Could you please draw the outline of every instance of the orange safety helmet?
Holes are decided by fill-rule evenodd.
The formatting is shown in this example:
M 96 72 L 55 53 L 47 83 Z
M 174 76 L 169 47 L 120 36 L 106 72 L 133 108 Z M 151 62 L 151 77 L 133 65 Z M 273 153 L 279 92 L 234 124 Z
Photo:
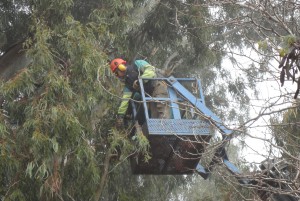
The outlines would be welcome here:
M 118 67 L 119 67 L 119 68 L 121 71 L 125 71 L 126 70 L 125 63 L 126 65 L 126 61 L 120 58 L 115 58 L 117 59 L 113 59 L 110 64 L 110 67 L 113 73 L 115 72 Z

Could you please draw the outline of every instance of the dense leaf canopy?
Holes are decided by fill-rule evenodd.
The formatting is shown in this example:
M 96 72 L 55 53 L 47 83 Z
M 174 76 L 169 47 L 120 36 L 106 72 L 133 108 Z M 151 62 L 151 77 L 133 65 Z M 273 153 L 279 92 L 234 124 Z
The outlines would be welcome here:
M 248 120 L 250 99 L 249 92 L 268 73 L 280 78 L 267 68 L 271 61 L 278 61 L 293 55 L 293 63 L 284 62 L 281 81 L 283 84 L 285 74 L 297 82 L 296 71 L 299 66 L 298 38 L 299 34 L 299 4 L 295 1 L 247 1 L 243 2 L 191 0 L 181 1 L 159 0 L 85 0 L 1 0 L 0 5 L 0 94 L 1 105 L 0 126 L 0 200 L 142 200 L 171 200 L 175 197 L 186 196 L 186 200 L 194 196 L 202 200 L 217 200 L 224 194 L 232 197 L 235 187 L 222 189 L 214 196 L 210 193 L 204 193 L 202 199 L 196 194 L 189 196 L 190 189 L 181 194 L 176 191 L 186 184 L 198 184 L 193 177 L 173 176 L 131 176 L 127 158 L 137 150 L 149 158 L 147 140 L 141 137 L 138 143 L 133 143 L 124 132 L 117 131 L 114 127 L 114 118 L 120 99 L 121 87 L 108 70 L 108 61 L 115 57 L 121 57 L 130 62 L 138 58 L 146 60 L 157 67 L 170 72 L 177 77 L 196 77 L 201 79 L 206 97 L 207 106 L 216 112 L 221 118 L 238 124 L 238 130 L 245 131 Z M 297 138 L 296 134 L 285 139 L 277 132 L 277 144 L 286 147 L 292 156 L 296 156 L 300 150 L 289 148 L 296 145 L 293 140 Z M 246 52 L 250 49 L 256 53 L 256 59 L 250 58 L 251 64 L 241 67 L 239 61 L 249 57 Z M 283 122 L 297 121 L 299 115 L 292 116 L 291 112 L 286 114 Z M 225 181 L 216 179 L 211 185 L 223 186 Z M 291 133 L 297 133 L 294 127 L 288 127 Z M 239 70 L 244 74 L 234 74 Z M 246 197 L 251 196 L 247 190 Z M 240 55 L 243 59 L 235 59 Z M 121 156 L 116 157 L 121 151 Z

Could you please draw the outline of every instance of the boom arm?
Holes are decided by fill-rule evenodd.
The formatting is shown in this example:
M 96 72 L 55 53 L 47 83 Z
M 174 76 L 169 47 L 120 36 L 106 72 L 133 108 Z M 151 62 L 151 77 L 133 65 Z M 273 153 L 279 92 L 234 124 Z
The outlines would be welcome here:
M 173 77 L 172 76 L 167 79 L 167 80 L 172 86 L 178 92 L 204 115 L 207 119 L 208 120 L 217 127 L 222 134 L 227 140 L 229 136 L 230 137 L 233 132 L 233 131 L 225 127 L 220 119 L 210 110 L 206 107 L 204 101 L 201 100 L 205 98 L 199 99 L 197 98 L 181 84 Z

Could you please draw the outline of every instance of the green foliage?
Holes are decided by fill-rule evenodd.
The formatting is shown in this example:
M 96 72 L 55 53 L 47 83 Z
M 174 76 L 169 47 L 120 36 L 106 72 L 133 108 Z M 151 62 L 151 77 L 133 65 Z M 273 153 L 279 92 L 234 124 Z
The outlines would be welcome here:
M 287 49 L 282 48 L 280 49 L 279 50 L 279 55 L 280 57 L 284 57 L 288 52 L 287 53 Z
M 26 0 L 18 0 L 14 1 L 8 0 L 3 0 L 0 4 L 0 52 L 3 52 L 8 49 L 11 45 L 16 43 L 17 42 L 24 40 L 28 33 L 29 33 L 29 29 L 28 24 L 30 22 L 30 18 L 28 13 L 27 10 L 28 9 L 27 5 L 28 1 Z
M 125 195 L 128 193 L 123 193 L 125 194 L 121 194 L 119 198 L 120 201 L 137 201 L 139 200 L 134 197 L 129 195 Z
M 258 44 L 259 49 L 264 50 L 266 50 L 268 47 L 268 41 L 266 40 L 262 41 L 259 41 Z
M 29 5 L 31 24 L 27 23 L 33 36 L 28 38 L 25 44 L 27 53 L 32 61 L 29 67 L 22 70 L 17 76 L 1 85 L 1 96 L 5 98 L 4 108 L 9 118 L 3 115 L 1 121 L 1 131 L 0 143 L 2 171 L 1 182 L 1 194 L 6 195 L 6 199 L 21 199 L 22 194 L 24 200 L 49 200 L 61 197 L 71 197 L 76 200 L 84 200 L 92 196 L 100 179 L 101 172 L 93 146 L 92 141 L 96 134 L 91 123 L 91 118 L 92 111 L 102 97 L 106 96 L 97 83 L 98 68 L 106 68 L 106 56 L 102 43 L 106 37 L 107 26 L 99 25 L 92 22 L 85 24 L 75 20 L 70 14 L 74 5 L 73 1 L 68 0 L 64 1 L 31 1 Z M 31 194 L 27 193 L 23 183 L 32 187 Z M 18 180 L 14 180 L 18 174 Z M 34 182 L 38 185 L 30 185 Z
M 117 150 L 122 150 L 122 159 L 123 157 L 125 158 L 132 152 L 133 152 L 135 147 L 133 146 L 131 142 L 128 138 L 128 137 L 124 132 L 120 132 L 113 128 L 110 132 L 109 139 L 108 137 L 110 144 L 110 149 L 112 149 L 112 152 L 116 153 L 119 151 Z
M 299 106 L 295 107 L 288 110 L 283 114 L 283 118 L 280 122 L 279 120 L 275 118 L 271 119 L 271 124 L 278 125 L 279 123 L 279 126 L 273 126 L 272 129 L 277 144 L 285 149 L 293 156 L 297 157 L 300 150 L 298 144 L 300 143 L 299 138 L 300 133 L 297 124 L 298 120 L 299 122 L 300 115 L 300 111 Z M 289 156 L 284 153 L 283 154 L 285 157 L 290 158 Z
M 285 47 L 289 47 L 296 42 L 297 39 L 296 36 L 292 35 L 288 35 L 281 37 L 282 39 L 282 41 Z
M 0 121 L 0 149 L 1 153 L 0 164 L 0 194 L 5 195 L 5 199 L 46 200 L 90 200 L 103 178 L 108 184 L 102 196 L 111 200 L 166 200 L 175 187 L 186 184 L 191 179 L 180 176 L 131 176 L 129 164 L 124 162 L 133 152 L 137 151 L 144 155 L 146 162 L 150 157 L 148 139 L 142 133 L 137 133 L 132 142 L 126 133 L 112 129 L 119 99 L 120 85 L 106 73 L 108 59 L 117 56 L 124 56 L 129 62 L 136 58 L 146 58 L 154 65 L 162 67 L 168 57 L 175 52 L 180 56 L 168 64 L 174 67 L 182 58 L 182 64 L 175 70 L 178 77 L 186 76 L 201 77 L 205 89 L 215 88 L 210 91 L 208 105 L 218 107 L 228 107 L 226 92 L 227 88 L 240 101 L 247 103 L 247 97 L 241 92 L 247 88 L 241 80 L 233 81 L 218 87 L 215 78 L 219 71 L 225 79 L 227 72 L 220 69 L 223 54 L 222 46 L 217 40 L 221 38 L 225 28 L 209 26 L 208 21 L 213 15 L 206 6 L 200 6 L 206 1 L 185 1 L 187 2 L 162 0 L 158 4 L 153 1 L 125 0 L 105 0 L 101 1 L 89 0 L 57 0 L 51 1 L 40 0 L 4 1 L 0 3 L 0 10 L 6 11 L 0 14 L 0 51 L 2 52 L 20 39 L 26 38 L 23 49 L 31 60 L 30 64 L 7 82 L 1 81 L 0 96 L 4 100 Z M 109 176 L 105 178 L 104 162 L 107 154 L 119 154 L 121 152 L 120 161 L 109 161 L 108 170 Z M 225 11 L 232 15 L 238 12 L 235 8 L 226 7 Z M 240 36 L 237 32 L 237 38 L 234 42 L 239 44 Z M 150 11 L 143 10 L 151 3 Z M 231 111 L 231 116 L 236 116 L 235 111 Z
M 279 49 L 279 53 L 280 57 L 283 57 L 288 54 L 291 50 L 292 45 L 297 41 L 297 37 L 293 35 L 286 35 L 281 37 L 281 44 L 280 42 L 281 48 Z
M 148 140 L 144 134 L 143 134 L 141 130 L 138 130 L 134 136 L 131 138 L 134 140 L 137 150 L 137 152 L 144 156 L 144 161 L 147 162 L 151 159 L 151 157 L 149 153 L 150 147 L 149 141 Z
M 26 201 L 26 199 L 23 193 L 19 190 L 16 190 L 14 191 L 10 194 L 11 195 L 4 200 L 9 201 L 16 201 L 14 200 L 22 201 Z

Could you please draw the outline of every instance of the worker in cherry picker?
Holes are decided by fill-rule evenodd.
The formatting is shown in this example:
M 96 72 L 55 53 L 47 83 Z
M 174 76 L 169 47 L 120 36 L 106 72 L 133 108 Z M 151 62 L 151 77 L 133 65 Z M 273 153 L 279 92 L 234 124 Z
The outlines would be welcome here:
M 119 80 L 124 84 L 122 100 L 118 110 L 118 113 L 116 121 L 116 127 L 121 129 L 124 125 L 124 117 L 128 108 L 129 104 L 129 99 L 139 100 L 140 94 L 140 88 L 138 78 L 153 78 L 157 77 L 157 69 L 144 60 L 135 60 L 132 65 L 128 65 L 126 61 L 120 58 L 116 58 L 111 61 L 110 65 L 110 69 Z M 143 83 L 145 93 L 150 95 L 154 97 L 167 97 L 167 86 L 162 82 L 153 82 L 155 81 L 144 80 Z M 169 118 L 165 116 L 167 115 L 166 108 L 160 102 L 154 105 L 153 104 L 150 106 L 151 113 L 152 118 Z M 153 106 L 157 109 L 151 109 Z

